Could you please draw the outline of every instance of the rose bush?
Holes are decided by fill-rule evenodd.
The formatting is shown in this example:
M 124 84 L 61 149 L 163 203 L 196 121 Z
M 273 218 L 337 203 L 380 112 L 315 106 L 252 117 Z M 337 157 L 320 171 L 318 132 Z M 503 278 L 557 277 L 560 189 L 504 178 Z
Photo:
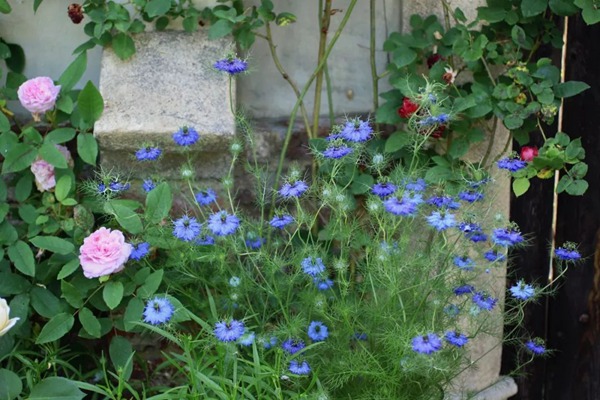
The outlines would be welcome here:
M 113 230 L 101 227 L 85 239 L 80 249 L 80 254 L 79 258 L 83 271 L 85 277 L 90 279 L 112 274 L 123 270 L 126 262 L 128 260 L 132 250 L 131 244 L 126 243 L 122 232 L 118 230 Z
M 55 171 L 55 167 L 45 160 L 39 157 L 32 164 L 30 168 L 34 176 L 37 189 L 41 192 L 52 190 L 56 186 Z M 65 158 L 69 167 L 73 167 L 73 160 L 69 151 L 65 146 L 59 145 L 55 145 L 55 146 Z
M 39 120 L 38 114 L 47 112 L 54 108 L 61 86 L 59 85 L 55 85 L 51 78 L 47 77 L 38 77 L 26 81 L 17 90 L 18 97 L 21 105 L 34 115 L 34 119 Z

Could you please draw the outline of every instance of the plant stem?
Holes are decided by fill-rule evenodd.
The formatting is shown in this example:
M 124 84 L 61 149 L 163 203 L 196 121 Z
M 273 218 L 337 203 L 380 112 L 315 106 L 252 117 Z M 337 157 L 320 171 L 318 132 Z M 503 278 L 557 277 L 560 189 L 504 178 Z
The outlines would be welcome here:
M 317 63 L 320 64 L 322 60 L 326 62 L 326 58 L 325 54 L 327 43 L 327 36 L 331 18 L 332 0 L 325 0 L 325 7 L 321 14 L 320 23 L 320 36 Z M 323 68 L 318 68 L 316 76 L 315 95 L 314 99 L 312 132 L 314 136 L 308 138 L 312 138 L 316 137 L 319 127 L 321 100 L 321 96 L 323 81 L 323 77 L 324 73 Z
M 375 113 L 379 107 L 378 96 L 378 85 L 379 77 L 377 72 L 376 57 L 376 0 L 370 0 L 370 60 L 372 81 L 373 111 Z M 375 130 L 379 133 L 379 125 L 376 121 L 375 126 Z

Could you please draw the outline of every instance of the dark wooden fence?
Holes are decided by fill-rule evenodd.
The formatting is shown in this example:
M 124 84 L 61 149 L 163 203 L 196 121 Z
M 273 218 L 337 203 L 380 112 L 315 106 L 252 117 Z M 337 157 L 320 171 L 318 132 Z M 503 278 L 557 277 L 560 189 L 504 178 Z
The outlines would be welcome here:
M 589 169 L 587 177 L 590 187 L 583 197 L 559 196 L 558 211 L 557 242 L 572 241 L 580 243 L 580 251 L 586 258 L 584 263 L 568 270 L 565 278 L 556 284 L 556 294 L 546 302 L 530 306 L 527 311 L 526 326 L 533 335 L 547 338 L 547 346 L 555 351 L 547 358 L 539 358 L 524 368 L 524 376 L 516 378 L 520 393 L 513 399 L 532 400 L 583 400 L 600 399 L 600 237 L 598 233 L 600 229 L 600 25 L 587 26 L 580 17 L 571 17 L 569 21 L 569 32 L 566 79 L 584 81 L 592 87 L 581 95 L 565 100 L 563 131 L 573 138 L 581 136 Z M 532 233 L 532 243 L 528 248 L 514 255 L 514 263 L 509 270 L 509 285 L 517 278 L 543 283 L 547 280 L 552 206 L 552 181 L 537 181 L 525 196 L 513 199 L 511 205 L 511 218 L 519 224 L 523 232 Z M 513 348 L 507 346 L 504 350 L 503 367 L 505 374 L 514 366 L 513 361 L 517 354 Z

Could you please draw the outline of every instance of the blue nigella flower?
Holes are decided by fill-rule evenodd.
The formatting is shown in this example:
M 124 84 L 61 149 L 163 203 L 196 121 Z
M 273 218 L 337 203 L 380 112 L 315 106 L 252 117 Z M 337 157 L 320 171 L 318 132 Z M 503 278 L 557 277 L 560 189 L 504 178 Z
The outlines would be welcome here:
M 250 346 L 254 343 L 255 337 L 255 333 L 253 332 L 246 332 L 248 333 L 244 333 L 241 337 L 237 339 L 237 343 L 244 346 Z
M 397 186 L 391 183 L 387 182 L 383 183 L 378 183 L 373 185 L 372 189 L 372 193 L 380 197 L 380 198 L 384 198 L 392 194 L 397 190 Z
M 535 295 L 535 291 L 534 287 L 525 283 L 522 279 L 515 285 L 508 289 L 511 292 L 512 296 L 520 300 L 527 300 Z
M 186 127 L 184 126 L 172 135 L 173 139 L 177 145 L 182 146 L 189 146 L 194 144 L 198 141 L 200 137 L 198 133 L 194 128 L 190 127 Z
M 355 119 L 346 123 L 340 134 L 343 138 L 349 141 L 354 142 L 362 142 L 366 141 L 372 136 L 373 130 L 368 122 Z
M 279 216 L 274 216 L 269 223 L 272 227 L 280 229 L 282 229 L 289 224 L 293 223 L 294 222 L 294 218 L 290 215 L 281 215 Z
M 441 124 L 446 124 L 449 120 L 450 119 L 448 114 L 447 114 L 444 113 L 437 116 L 434 116 L 432 117 L 436 123 Z
M 241 281 L 241 280 L 239 277 L 235 276 L 232 277 L 231 277 L 229 281 L 229 285 L 232 287 L 237 287 L 240 285 Z
M 439 211 L 435 211 L 426 218 L 430 226 L 434 227 L 436 230 L 441 231 L 455 226 L 456 224 L 455 216 L 453 214 L 440 212 Z
M 453 331 L 447 331 L 444 337 L 446 341 L 450 344 L 460 348 L 461 347 L 462 347 L 468 343 L 468 339 L 466 335 L 458 333 L 459 332 Z
M 323 341 L 329 336 L 328 329 L 322 322 L 318 321 L 312 321 L 308 328 L 308 335 L 312 341 Z
M 454 304 L 450 304 L 446 306 L 445 306 L 443 311 L 444 311 L 445 314 L 451 317 L 453 317 L 457 316 L 460 312 L 460 310 L 458 306 Z
M 483 199 L 484 197 L 483 193 L 474 191 L 463 191 L 459 193 L 459 199 L 472 203 Z
M 418 192 L 407 192 L 403 194 L 403 200 L 408 202 L 416 206 L 418 206 L 424 202 L 422 194 Z
M 406 190 L 414 191 L 416 192 L 420 192 L 424 191 L 427 187 L 427 185 L 424 179 L 420 178 L 415 181 L 409 181 L 405 186 Z
M 343 157 L 353 152 L 352 148 L 342 144 L 343 145 L 334 145 L 330 146 L 324 151 L 323 152 L 323 156 L 327 158 L 334 159 L 338 159 Z
M 208 205 L 214 202 L 216 202 L 217 198 L 217 194 L 216 193 L 213 189 L 209 188 L 205 189 L 207 190 L 203 190 L 195 194 L 195 198 L 197 202 L 199 205 L 204 206 Z
M 308 185 L 303 181 L 300 180 L 293 183 L 286 182 L 280 189 L 279 194 L 284 198 L 299 197 L 308 189 Z
M 505 255 L 493 250 L 488 250 L 484 255 L 485 259 L 491 262 L 502 261 L 506 259 Z
M 118 182 L 116 179 L 109 184 L 109 188 L 111 191 L 118 192 L 124 191 L 129 189 L 130 187 L 130 183 L 124 183 Z
M 230 322 L 221 321 L 215 324 L 214 333 L 218 340 L 225 342 L 230 342 L 235 341 L 243 335 L 245 331 L 244 323 L 240 321 L 234 320 L 228 321 Z
M 143 312 L 144 322 L 154 325 L 162 324 L 168 322 L 174 314 L 174 308 L 170 301 L 167 298 L 155 297 L 148 301 Z
M 103 183 L 99 183 L 97 186 L 97 190 L 99 194 L 101 194 L 105 193 L 107 189 L 105 184 Z
M 522 234 L 517 230 L 512 229 L 508 228 L 500 228 L 494 230 L 492 234 L 492 238 L 495 244 L 501 246 L 505 247 L 509 247 L 520 243 L 524 241 Z
M 313 281 L 318 290 L 322 291 L 330 289 L 334 285 L 334 281 L 328 278 L 322 278 L 317 277 L 313 278 Z
M 146 256 L 149 252 L 150 248 L 150 244 L 146 242 L 141 242 L 143 243 L 140 243 L 136 246 L 132 246 L 132 250 L 130 254 L 129 258 L 135 260 L 140 260 Z
M 475 262 L 470 258 L 466 256 L 458 256 L 454 257 L 454 265 L 455 265 L 459 268 L 466 271 L 471 271 L 473 270 L 475 266 Z
M 412 339 L 412 348 L 415 352 L 423 354 L 431 354 L 438 351 L 442 349 L 442 343 L 439 337 L 434 333 L 430 333 L 422 336 L 418 336 Z
M 434 205 L 439 208 L 443 208 L 443 207 L 454 210 L 460 208 L 460 203 L 459 203 L 452 198 L 448 196 L 434 196 L 427 200 L 428 205 L 429 204 L 430 204 Z
M 273 347 L 277 344 L 278 340 L 277 338 L 278 337 L 272 336 L 268 339 L 264 338 L 260 338 L 259 340 L 262 344 L 264 349 L 269 349 Z
M 235 75 L 247 71 L 248 67 L 248 63 L 245 61 L 238 58 L 233 57 L 229 57 L 224 59 L 219 60 L 214 63 L 214 68 L 220 71 L 228 73 L 230 75 Z
M 156 186 L 152 179 L 145 179 L 143 182 L 142 186 L 143 190 L 147 193 L 154 189 Z
M 240 221 L 238 217 L 234 215 L 230 215 L 227 211 L 220 211 L 209 216 L 208 221 L 208 228 L 214 235 L 219 236 L 226 236 L 234 233 L 237 229 L 239 227 Z
M 325 271 L 325 266 L 321 258 L 307 257 L 301 263 L 302 268 L 305 273 L 311 276 L 315 277 Z
M 213 236 L 207 235 L 198 235 L 194 240 L 194 244 L 199 246 L 204 245 L 213 245 L 215 244 L 215 240 Z
M 546 349 L 542 339 L 536 338 L 537 339 L 527 341 L 525 344 L 526 349 L 530 351 L 532 353 L 536 355 L 541 355 L 545 353 Z
M 297 360 L 291 360 L 290 363 L 289 367 L 289 371 L 297 375 L 307 375 L 310 373 L 311 369 L 307 361 L 302 361 L 301 363 Z
M 288 354 L 292 355 L 298 352 L 304 348 L 305 347 L 305 343 L 300 339 L 288 339 L 282 343 L 282 347 Z
M 459 229 L 464 232 L 466 237 L 473 242 L 477 243 L 478 242 L 482 242 L 487 241 L 487 235 L 484 234 L 480 225 L 475 223 L 466 223 L 464 222 L 459 224 Z
M 555 258 L 565 261 L 575 261 L 580 259 L 581 255 L 575 248 L 575 244 L 568 243 L 561 247 L 555 249 Z
M 353 340 L 367 341 L 368 337 L 366 333 L 356 332 L 358 333 L 354 333 L 354 334 L 352 337 Z
M 473 293 L 475 290 L 475 288 L 471 285 L 466 284 L 454 288 L 454 290 L 453 290 L 456 296 L 460 296 L 460 295 Z
M 483 292 L 478 292 L 473 295 L 472 299 L 473 303 L 477 305 L 480 309 L 489 311 L 493 309 L 496 304 L 498 300 L 498 299 L 492 297 L 492 296 L 488 295 Z
M 437 118 L 432 116 L 429 116 L 417 122 L 417 124 L 421 126 L 421 127 L 425 127 L 429 126 L 434 125 L 437 123 Z
M 144 147 L 136 151 L 135 155 L 137 160 L 140 161 L 153 161 L 159 158 L 162 153 L 161 149 L 156 147 L 152 147 L 148 146 L 149 147 Z
M 201 224 L 195 218 L 185 215 L 180 218 L 174 221 L 173 235 L 177 238 L 183 241 L 188 242 L 193 240 L 200 232 L 201 228 Z
M 507 157 L 500 159 L 497 163 L 497 167 L 500 169 L 505 169 L 511 172 L 515 172 L 520 170 L 526 167 L 527 163 L 524 161 L 518 158 L 512 158 Z
M 417 207 L 414 203 L 407 200 L 403 197 L 401 200 L 396 197 L 390 197 L 383 202 L 385 210 L 395 215 L 406 216 L 412 216 L 417 212 Z
M 259 237 L 255 238 L 249 238 L 245 240 L 245 242 L 246 246 L 250 249 L 256 250 L 260 248 L 267 241 L 263 238 Z

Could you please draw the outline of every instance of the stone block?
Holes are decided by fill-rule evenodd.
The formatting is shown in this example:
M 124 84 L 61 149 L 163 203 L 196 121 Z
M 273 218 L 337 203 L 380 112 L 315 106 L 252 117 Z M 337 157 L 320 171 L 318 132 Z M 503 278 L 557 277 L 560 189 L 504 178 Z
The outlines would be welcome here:
M 193 33 L 178 31 L 148 32 L 139 34 L 134 37 L 137 53 L 129 60 L 121 61 L 110 48 L 105 49 L 102 58 L 100 81 L 100 90 L 105 102 L 105 110 L 100 120 L 96 122 L 94 132 L 101 149 L 101 165 L 105 168 L 116 168 L 125 172 L 140 173 L 141 168 L 133 164 L 133 153 L 144 144 L 149 143 L 161 147 L 167 155 L 161 167 L 166 177 L 172 178 L 185 158 L 172 139 L 172 134 L 183 126 L 193 127 L 200 133 L 201 141 L 193 146 L 199 172 L 205 171 L 212 177 L 221 175 L 222 169 L 229 162 L 215 162 L 227 157 L 227 149 L 235 135 L 235 119 L 230 107 L 230 94 L 235 93 L 235 87 L 229 88 L 229 76 L 213 69 L 213 62 L 227 54 L 230 44 L 227 40 L 208 41 L 206 29 Z

